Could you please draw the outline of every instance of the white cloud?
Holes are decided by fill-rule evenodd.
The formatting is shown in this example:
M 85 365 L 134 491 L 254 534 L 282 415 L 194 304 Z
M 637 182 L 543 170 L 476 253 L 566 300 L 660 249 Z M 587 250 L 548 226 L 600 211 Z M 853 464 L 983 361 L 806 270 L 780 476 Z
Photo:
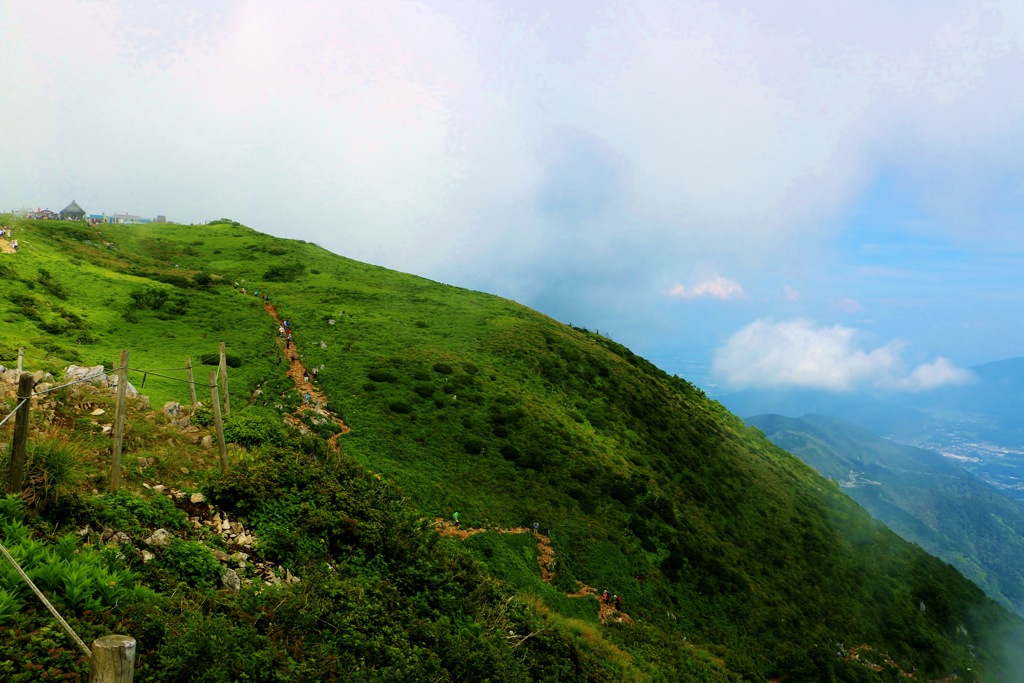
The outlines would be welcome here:
M 723 300 L 745 299 L 746 295 L 740 283 L 735 280 L 721 276 L 716 276 L 689 287 L 676 283 L 666 294 L 671 297 L 688 299 L 705 298 L 713 298 Z
M 732 335 L 716 353 L 714 364 L 715 373 L 725 382 L 735 387 L 800 387 L 843 391 L 861 387 L 871 387 L 915 391 L 931 389 L 950 384 L 961 384 L 973 379 L 971 373 L 956 367 L 944 357 L 909 370 L 903 356 L 906 344 L 898 339 L 869 349 L 864 334 L 853 328 L 842 326 L 820 327 L 807 320 L 780 322 L 758 320 Z

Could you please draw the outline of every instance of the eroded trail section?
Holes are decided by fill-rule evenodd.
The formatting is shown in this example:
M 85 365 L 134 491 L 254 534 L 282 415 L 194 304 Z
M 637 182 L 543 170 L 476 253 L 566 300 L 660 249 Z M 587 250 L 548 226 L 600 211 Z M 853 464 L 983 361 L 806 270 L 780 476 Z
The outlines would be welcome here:
M 322 417 L 331 420 L 341 429 L 340 433 L 333 436 L 329 441 L 332 448 L 337 448 L 337 436 L 350 432 L 350 428 L 335 414 L 326 408 L 327 398 L 319 386 L 311 380 L 306 379 L 308 370 L 303 364 L 293 343 L 289 345 L 285 338 L 278 337 L 277 342 L 288 365 L 286 373 L 295 383 L 303 397 L 303 402 L 299 404 L 294 414 L 286 416 L 285 420 L 300 430 L 308 429 L 302 422 L 299 416 L 307 412 L 313 412 Z M 283 323 L 279 317 L 275 305 L 265 302 L 264 307 L 267 312 L 274 320 L 278 327 L 282 327 Z
M 543 582 L 550 585 L 555 577 L 555 552 L 549 537 L 526 527 L 498 528 L 494 529 L 457 527 L 453 522 L 435 516 L 435 527 L 442 536 L 455 537 L 464 540 L 470 536 L 487 531 L 508 534 L 533 534 L 538 546 L 538 562 Z M 600 623 L 617 622 L 634 623 L 628 614 L 617 609 L 614 605 L 602 600 L 602 594 L 591 586 L 578 581 L 578 590 L 567 595 L 574 598 L 593 597 L 598 601 Z

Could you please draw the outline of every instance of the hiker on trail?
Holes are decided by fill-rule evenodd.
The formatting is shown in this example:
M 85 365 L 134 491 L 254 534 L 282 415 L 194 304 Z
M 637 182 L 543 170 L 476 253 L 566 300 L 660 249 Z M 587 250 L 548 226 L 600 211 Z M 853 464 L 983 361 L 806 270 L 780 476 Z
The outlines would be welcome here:
M 622 608 L 622 596 L 617 594 L 616 599 L 616 610 L 621 612 Z
M 534 522 L 533 526 L 533 530 L 535 534 L 539 533 L 539 524 L 538 522 Z
M 457 528 L 461 528 L 458 511 L 455 511 L 453 515 L 454 523 Z
M 303 394 L 304 402 L 304 404 L 309 404 L 309 399 L 310 397 L 308 392 L 307 392 Z
M 314 367 L 312 375 L 314 381 L 318 380 L 318 368 Z
M 604 594 L 605 596 L 605 600 L 606 604 L 610 605 L 612 601 L 612 596 L 609 591 L 606 590 Z
M 280 338 L 284 338 L 284 328 L 283 326 L 279 326 L 279 336 Z
M 12 243 L 12 247 L 15 252 L 17 252 L 19 247 L 17 240 L 14 240 Z
M 297 355 L 293 350 L 292 357 L 292 363 L 297 362 Z
M 292 334 L 290 330 L 288 330 L 287 335 L 287 340 L 290 341 L 292 340 Z
M 308 370 L 304 370 L 303 375 L 304 384 L 305 383 L 309 383 L 310 377 Z
M 289 349 L 291 344 L 291 340 L 290 336 L 286 338 L 286 349 Z
M 290 329 L 290 321 L 286 319 L 283 322 L 283 324 L 286 329 Z
M 609 590 L 605 589 L 602 594 L 602 598 L 603 602 L 608 603 L 609 601 Z

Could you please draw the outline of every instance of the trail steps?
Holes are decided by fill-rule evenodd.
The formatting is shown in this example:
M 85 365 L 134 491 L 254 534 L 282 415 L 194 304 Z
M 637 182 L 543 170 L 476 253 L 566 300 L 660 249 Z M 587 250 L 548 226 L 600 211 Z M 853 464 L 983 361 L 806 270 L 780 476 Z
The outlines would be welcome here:
M 435 527 L 442 536 L 458 538 L 462 540 L 479 533 L 492 532 L 507 534 L 533 534 L 538 546 L 538 562 L 543 582 L 550 585 L 555 577 L 555 551 L 548 536 L 524 527 L 498 528 L 493 529 L 479 528 L 463 528 L 440 517 L 435 517 Z M 578 598 L 590 596 L 598 601 L 600 623 L 617 622 L 634 623 L 629 615 L 616 609 L 614 605 L 606 603 L 601 599 L 601 593 L 591 586 L 578 581 L 577 592 L 567 593 L 567 597 Z

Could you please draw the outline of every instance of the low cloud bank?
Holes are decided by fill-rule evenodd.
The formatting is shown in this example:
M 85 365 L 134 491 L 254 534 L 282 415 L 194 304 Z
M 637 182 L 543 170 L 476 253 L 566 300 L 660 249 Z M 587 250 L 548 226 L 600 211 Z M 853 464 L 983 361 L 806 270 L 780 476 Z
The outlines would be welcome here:
M 689 287 L 677 283 L 667 291 L 669 297 L 688 299 L 705 298 L 713 298 L 722 300 L 741 299 L 746 297 L 743 287 L 735 280 L 721 276 L 716 276 Z
M 736 388 L 796 387 L 843 391 L 866 387 L 908 391 L 924 391 L 948 385 L 959 385 L 974 381 L 974 375 L 943 357 L 912 367 L 903 359 L 906 343 L 894 340 L 872 349 L 868 345 L 863 332 L 839 325 L 824 327 L 807 320 L 776 322 L 758 320 L 732 335 L 714 356 L 714 372 L 722 381 Z

